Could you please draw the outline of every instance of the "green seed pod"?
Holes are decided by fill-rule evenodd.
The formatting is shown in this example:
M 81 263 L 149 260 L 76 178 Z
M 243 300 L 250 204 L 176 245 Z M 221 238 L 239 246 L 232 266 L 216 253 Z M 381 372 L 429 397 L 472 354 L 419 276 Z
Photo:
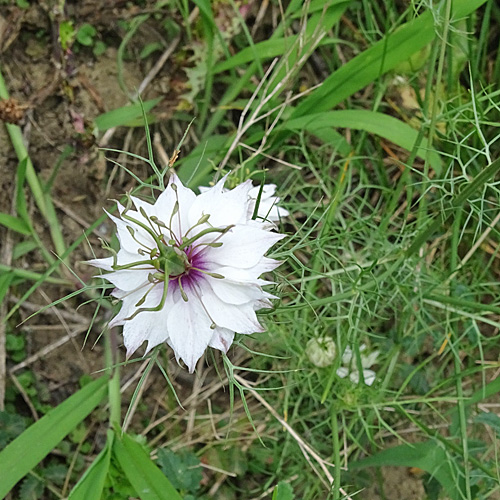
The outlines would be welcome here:
M 314 338 L 309 340 L 306 346 L 305 352 L 310 362 L 318 367 L 325 367 L 331 365 L 336 356 L 336 345 L 334 341 L 331 337 L 325 336 L 326 337 Z

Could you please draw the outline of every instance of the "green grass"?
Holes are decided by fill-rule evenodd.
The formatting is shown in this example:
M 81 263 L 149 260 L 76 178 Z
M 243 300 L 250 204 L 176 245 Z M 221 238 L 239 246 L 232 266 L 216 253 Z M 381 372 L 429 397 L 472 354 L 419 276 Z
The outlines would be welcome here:
M 394 499 L 382 473 L 388 465 L 423 469 L 422 482 L 429 498 L 471 499 L 500 497 L 500 484 L 496 446 L 500 425 L 494 398 L 498 393 L 500 306 L 499 160 L 496 155 L 499 117 L 498 96 L 499 55 L 493 47 L 500 20 L 500 11 L 493 0 L 446 0 L 431 7 L 423 1 L 405 9 L 393 1 L 290 1 L 282 17 L 278 2 L 269 2 L 278 24 L 270 37 L 247 25 L 233 2 L 223 11 L 232 21 L 233 31 L 219 30 L 216 8 L 209 2 L 198 0 L 199 16 L 190 26 L 182 43 L 190 50 L 194 45 L 205 62 L 194 77 L 200 88 L 187 112 L 180 108 L 169 120 L 182 124 L 164 146 L 169 154 L 184 140 L 176 167 L 181 178 L 195 188 L 231 171 L 232 179 L 276 182 L 283 206 L 292 214 L 280 224 L 287 236 L 272 251 L 284 264 L 273 274 L 279 299 L 274 310 L 261 314 L 268 333 L 240 338 L 225 360 L 207 354 L 204 385 L 196 379 L 188 391 L 174 381 L 172 387 L 164 379 L 178 373 L 168 361 L 168 347 L 158 353 L 125 396 L 128 431 L 143 435 L 150 448 L 187 449 L 219 472 L 206 472 L 204 484 L 182 486 L 196 498 L 267 499 L 281 480 L 293 487 L 293 496 L 282 486 L 278 498 L 314 499 L 369 498 L 362 490 L 376 484 L 379 498 Z M 64 244 L 49 190 L 44 190 L 28 160 L 19 165 L 16 214 L 0 214 L 0 223 L 39 249 L 46 262 L 42 270 L 23 270 L 18 259 L 0 268 L 2 294 L 16 291 L 20 301 L 6 312 L 10 329 L 24 301 L 33 299 L 35 290 L 68 283 L 61 262 L 73 264 L 76 250 L 105 219 L 98 219 L 84 235 Z M 164 164 L 151 158 L 158 153 L 139 127 L 134 132 L 138 148 L 127 152 L 134 161 L 147 158 L 149 178 L 140 179 L 132 168 L 124 168 L 145 196 L 163 186 Z M 104 491 L 111 492 L 120 457 L 146 455 L 134 441 L 109 441 L 92 473 L 109 475 Z M 118 52 L 119 86 L 133 98 L 123 72 L 126 51 L 141 50 L 139 35 L 144 26 L 164 18 L 167 9 L 160 9 L 131 23 Z M 354 352 L 351 370 L 361 371 L 361 347 L 379 352 L 372 386 L 336 375 L 346 346 Z M 33 228 L 22 189 L 25 177 L 40 214 L 49 224 L 57 261 Z M 309 340 L 332 337 L 338 353 L 330 366 L 318 368 L 306 354 Z M 101 131 L 139 119 L 137 102 L 94 118 Z M 86 300 L 102 302 L 91 285 L 80 290 L 65 289 L 72 307 Z M 180 1 L 168 8 L 180 25 L 189 23 L 191 2 Z M 117 424 L 120 403 L 111 387 L 111 422 Z M 142 484 L 143 478 L 130 469 L 127 489 Z M 142 394 L 151 378 L 161 395 Z M 148 125 L 152 133 L 163 130 L 160 115 Z M 121 145 L 115 143 L 105 151 L 113 163 Z M 148 95 L 148 113 L 155 115 L 155 96 Z M 133 374 L 138 363 L 124 363 L 122 371 Z M 159 473 L 145 465 L 146 482 Z M 181 410 L 170 387 L 180 390 Z M 67 473 L 70 486 L 82 475 Z M 103 320 L 100 311 L 93 320 L 97 329 Z M 194 115 L 193 131 L 182 136 Z M 41 479 L 62 495 L 63 488 Z M 227 392 L 209 392 L 221 383 Z M 119 362 L 108 357 L 107 367 Z M 157 400 L 155 411 L 147 405 Z M 94 458 L 100 448 L 87 453 Z

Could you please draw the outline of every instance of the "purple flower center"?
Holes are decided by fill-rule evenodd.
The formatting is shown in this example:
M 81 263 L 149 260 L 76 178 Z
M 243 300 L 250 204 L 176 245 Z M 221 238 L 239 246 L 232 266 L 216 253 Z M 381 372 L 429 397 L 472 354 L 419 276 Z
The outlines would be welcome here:
M 173 276 L 169 276 L 169 289 L 173 291 L 177 290 L 179 287 L 179 280 L 182 287 L 185 291 L 191 289 L 194 284 L 205 278 L 205 264 L 203 248 L 191 245 L 184 252 L 187 262 L 184 271 L 180 274 Z

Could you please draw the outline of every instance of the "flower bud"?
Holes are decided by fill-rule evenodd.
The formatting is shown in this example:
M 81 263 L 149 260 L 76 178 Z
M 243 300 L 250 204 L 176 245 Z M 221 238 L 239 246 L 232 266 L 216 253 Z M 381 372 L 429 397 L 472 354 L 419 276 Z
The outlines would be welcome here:
M 336 356 L 336 345 L 333 339 L 326 335 L 325 337 L 315 338 L 309 340 L 306 346 L 305 352 L 311 363 L 318 367 L 325 367 L 331 365 Z

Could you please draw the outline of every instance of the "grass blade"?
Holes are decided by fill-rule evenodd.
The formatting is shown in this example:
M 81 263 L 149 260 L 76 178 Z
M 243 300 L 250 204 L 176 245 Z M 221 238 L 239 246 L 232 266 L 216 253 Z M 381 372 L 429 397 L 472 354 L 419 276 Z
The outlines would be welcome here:
M 100 500 L 102 496 L 102 492 L 107 474 L 109 469 L 114 435 L 110 430 L 108 436 L 108 440 L 104 449 L 99 454 L 90 467 L 89 467 L 80 480 L 70 493 L 68 500 Z
M 330 109 L 395 67 L 398 63 L 408 60 L 410 56 L 423 48 L 433 40 L 436 35 L 436 29 L 432 10 L 426 10 L 422 15 L 407 23 L 354 58 L 341 67 L 325 80 L 322 86 L 310 94 L 294 111 L 292 118 Z M 453 17 L 458 18 L 466 16 L 473 12 L 487 0 L 456 0 L 453 4 Z
M 0 225 L 1 225 L 18 233 L 25 235 L 31 235 L 31 230 L 21 218 L 15 217 L 5 213 L 0 213 Z
M 290 120 L 285 125 L 286 129 L 299 131 L 306 130 L 313 133 L 318 130 L 328 128 L 348 128 L 367 131 L 385 138 L 397 145 L 411 152 L 418 138 L 418 131 L 413 128 L 409 125 L 391 116 L 376 112 L 365 110 L 341 110 L 339 111 L 334 111 L 310 114 Z M 441 160 L 439 156 L 436 152 L 430 152 L 429 155 L 431 165 L 439 176 L 441 170 Z M 416 155 L 425 160 L 428 153 L 426 149 L 427 141 L 423 139 Z
M 156 98 L 144 102 L 118 108 L 100 115 L 95 118 L 94 122 L 98 129 L 102 132 L 114 127 L 123 126 L 143 126 L 144 124 L 142 120 L 143 113 L 142 108 L 146 114 L 153 109 L 163 98 Z
M 85 386 L 47 414 L 31 426 L 3 450 L 0 454 L 0 469 L 2 473 L 0 477 L 0 498 L 4 498 L 14 485 L 33 468 L 68 434 L 100 403 L 106 394 L 107 388 L 107 377 L 102 377 Z
M 159 468 L 158 468 L 139 444 L 125 433 L 121 438 L 117 437 L 114 443 L 113 452 L 126 476 L 136 491 L 137 495 L 143 500 L 182 500 L 182 498 Z

